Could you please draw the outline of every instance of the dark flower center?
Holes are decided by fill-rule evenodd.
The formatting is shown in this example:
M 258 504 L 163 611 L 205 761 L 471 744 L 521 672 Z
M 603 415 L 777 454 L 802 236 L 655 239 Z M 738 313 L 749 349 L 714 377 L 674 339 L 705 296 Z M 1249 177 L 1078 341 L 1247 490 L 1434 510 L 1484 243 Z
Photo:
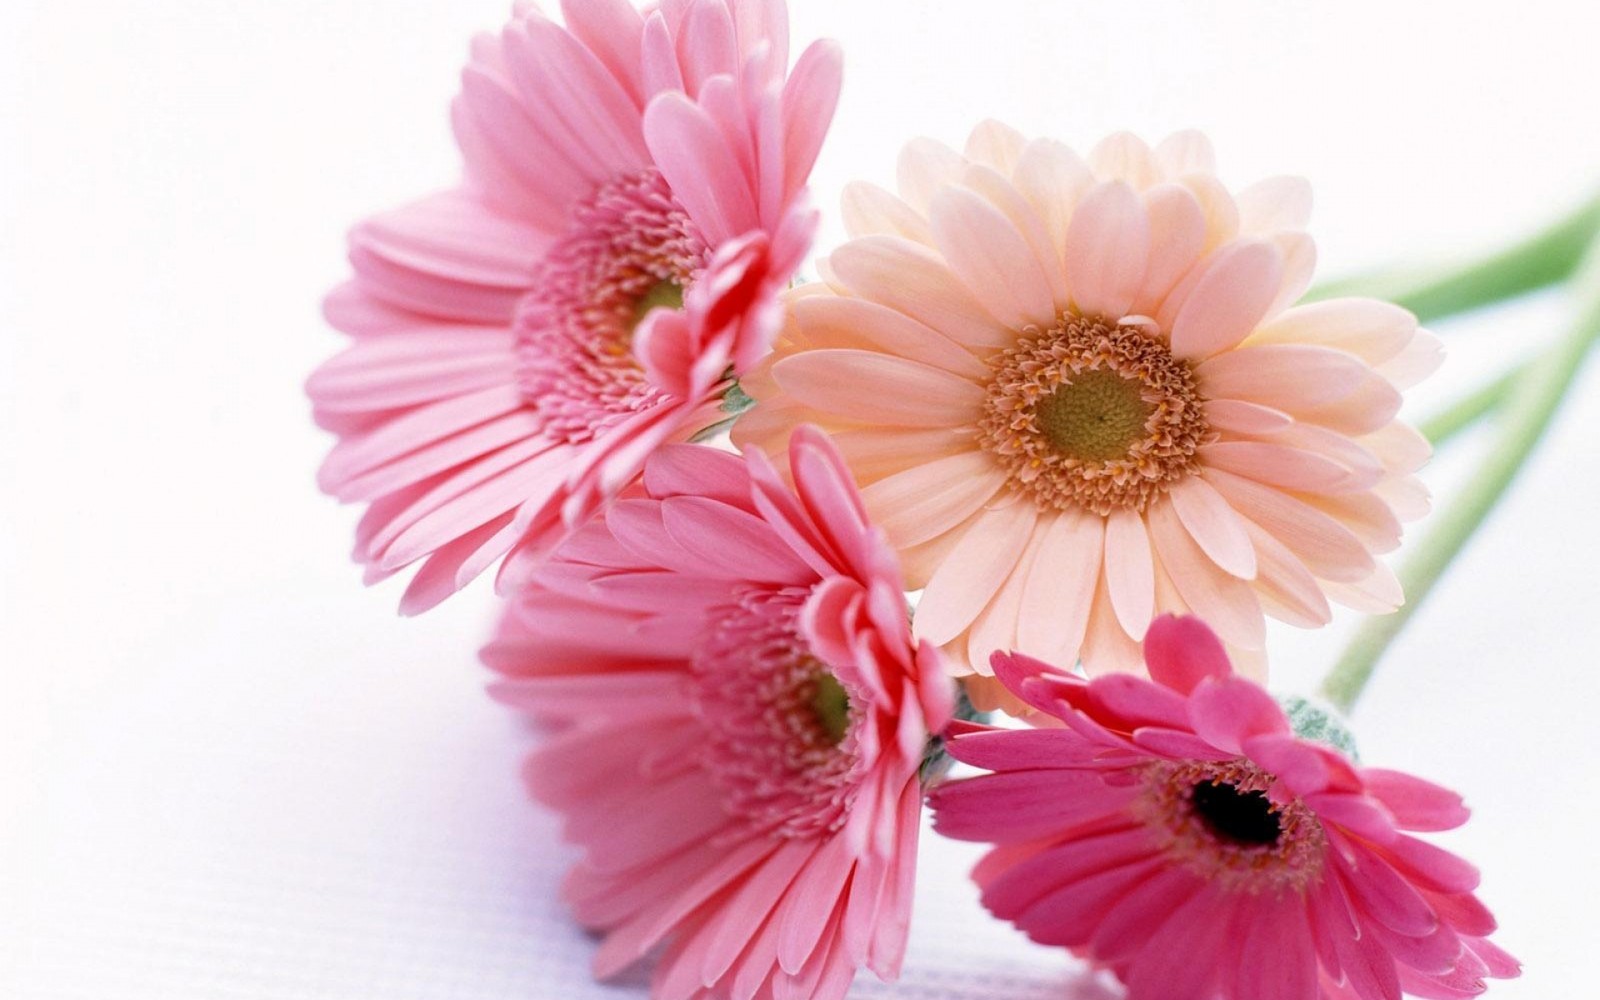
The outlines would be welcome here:
M 1277 843 L 1282 831 L 1277 810 L 1263 791 L 1241 791 L 1231 783 L 1201 782 L 1193 786 L 1191 798 L 1194 810 L 1210 830 L 1218 837 L 1249 845 L 1268 845 Z

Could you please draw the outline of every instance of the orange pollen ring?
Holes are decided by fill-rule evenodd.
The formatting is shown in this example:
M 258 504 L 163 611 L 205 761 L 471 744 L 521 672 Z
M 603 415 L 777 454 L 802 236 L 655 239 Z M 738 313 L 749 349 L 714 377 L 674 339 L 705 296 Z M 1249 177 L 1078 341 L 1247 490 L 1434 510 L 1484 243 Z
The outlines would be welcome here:
M 1104 516 L 1122 508 L 1141 512 L 1177 482 L 1198 471 L 1197 450 L 1211 438 L 1192 371 L 1159 338 L 1135 324 L 1114 324 L 1101 318 L 1068 315 L 1049 329 L 1028 328 L 1015 345 L 992 356 L 979 440 L 1010 475 L 1013 486 L 1030 495 L 1041 508 L 1086 510 Z

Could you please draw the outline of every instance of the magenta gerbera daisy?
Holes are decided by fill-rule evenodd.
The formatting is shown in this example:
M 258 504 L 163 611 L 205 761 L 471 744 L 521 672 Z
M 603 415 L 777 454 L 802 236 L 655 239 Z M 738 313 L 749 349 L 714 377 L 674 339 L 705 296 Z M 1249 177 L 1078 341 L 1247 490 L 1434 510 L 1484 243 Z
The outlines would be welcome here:
M 914 643 L 893 551 L 868 522 L 848 472 L 828 439 L 802 427 L 789 446 L 790 487 L 760 454 L 742 458 L 701 446 L 669 445 L 647 460 L 642 485 L 575 534 L 518 594 L 484 660 L 506 677 L 493 688 L 496 697 L 552 727 L 524 771 L 533 796 L 564 814 L 566 837 L 585 850 L 564 891 L 579 919 L 605 935 L 594 962 L 597 976 L 611 976 L 660 949 L 652 996 L 666 1000 L 712 997 L 842 998 L 861 964 L 887 979 L 897 975 L 906 943 L 922 801 L 919 773 L 931 735 L 942 731 L 952 712 L 952 687 L 933 647 Z
M 367 220 L 350 233 L 353 280 L 329 296 L 326 316 L 356 342 L 317 371 L 308 384 L 318 422 L 341 437 L 320 471 L 320 485 L 343 501 L 368 503 L 355 552 L 374 580 L 421 562 L 401 607 L 415 613 L 438 603 L 510 551 L 510 575 L 522 574 L 635 476 L 650 451 L 714 421 L 727 375 L 748 368 L 766 351 L 777 321 L 777 298 L 808 248 L 816 217 L 804 204 L 804 187 L 838 97 L 840 62 L 836 46 L 818 42 L 788 71 L 786 8 L 781 0 L 664 0 L 642 13 L 625 0 L 566 0 L 563 26 L 525 5 L 499 35 L 478 38 L 452 113 L 467 178 L 460 187 Z
M 1134 1000 L 1393 1000 L 1403 991 L 1427 998 L 1469 997 L 1484 992 L 1484 979 L 1516 976 L 1519 965 L 1488 939 L 1495 921 L 1474 894 L 1480 875 L 1466 861 L 1406 832 L 1452 830 L 1468 816 L 1457 795 L 1405 773 L 1359 766 L 1329 745 L 1296 737 L 1283 710 L 1261 687 L 1234 674 L 1220 641 L 1199 619 L 1166 616 L 1153 623 L 1143 645 L 1151 680 L 1120 674 L 1087 681 L 1023 656 L 996 654 L 996 677 L 1058 729 L 996 730 L 964 725 L 949 745 L 953 757 L 995 773 L 944 785 L 933 794 L 937 830 L 953 837 L 997 843 L 974 871 L 987 907 L 1043 944 L 1061 945 L 1115 971 Z

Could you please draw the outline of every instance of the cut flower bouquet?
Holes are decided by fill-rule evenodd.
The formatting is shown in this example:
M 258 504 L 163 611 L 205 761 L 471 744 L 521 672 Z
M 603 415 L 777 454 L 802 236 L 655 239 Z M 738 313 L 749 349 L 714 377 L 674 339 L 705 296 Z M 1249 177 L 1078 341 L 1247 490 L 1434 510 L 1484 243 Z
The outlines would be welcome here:
M 819 219 L 807 187 L 841 92 L 843 53 L 818 41 L 793 58 L 783 0 L 563 0 L 558 13 L 520 4 L 504 28 L 474 41 L 451 118 L 466 168 L 459 185 L 359 223 L 350 234 L 351 279 L 327 298 L 326 316 L 351 342 L 309 379 L 316 420 L 338 438 L 320 473 L 329 494 L 365 506 L 354 549 L 370 583 L 412 569 L 401 610 L 424 613 L 491 568 L 506 610 L 482 660 L 498 674 L 492 696 L 537 724 L 525 782 L 583 853 L 562 889 L 575 920 L 597 932 L 596 976 L 649 964 L 659 1000 L 839 999 L 862 968 L 892 981 L 904 962 L 923 829 L 993 845 L 973 874 L 991 914 L 1121 980 L 1132 1000 L 1374 1000 L 1473 997 L 1520 967 L 1499 945 L 1472 866 L 1427 838 L 1467 821 L 1460 797 L 1423 779 L 1362 761 L 1345 718 L 1390 641 L 1504 492 L 1560 404 L 1600 325 L 1599 204 L 1504 252 L 1414 279 L 1382 274 L 1315 288 L 1309 185 L 1290 177 L 1230 188 L 1204 135 L 1108 136 L 1085 151 L 984 121 L 960 150 L 923 138 L 905 146 L 894 189 L 860 181 L 842 192 L 843 244 L 810 261 Z M 1562 280 L 1582 298 L 1571 334 L 1417 428 L 1400 416 L 1405 392 L 1440 365 L 1444 344 L 1420 325 Z M 1268 618 L 1311 630 L 1330 623 L 1335 604 L 1371 616 L 1315 697 L 1269 693 Z M 1498 427 L 1488 457 L 1397 569 L 1385 562 L 1432 504 L 1416 474 L 1436 449 L 1480 421 Z

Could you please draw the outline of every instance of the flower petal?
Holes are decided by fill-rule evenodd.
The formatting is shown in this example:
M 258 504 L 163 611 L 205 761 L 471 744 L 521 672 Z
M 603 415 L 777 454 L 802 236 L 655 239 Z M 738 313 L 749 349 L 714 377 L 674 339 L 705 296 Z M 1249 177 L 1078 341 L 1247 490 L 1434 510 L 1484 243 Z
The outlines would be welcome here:
M 1117 319 L 1126 315 L 1142 286 L 1148 267 L 1151 244 L 1150 222 L 1139 196 L 1125 182 L 1113 181 L 1096 185 L 1086 194 L 1073 214 L 1066 238 L 1064 261 L 1069 287 L 1077 309 L 1083 314 Z

